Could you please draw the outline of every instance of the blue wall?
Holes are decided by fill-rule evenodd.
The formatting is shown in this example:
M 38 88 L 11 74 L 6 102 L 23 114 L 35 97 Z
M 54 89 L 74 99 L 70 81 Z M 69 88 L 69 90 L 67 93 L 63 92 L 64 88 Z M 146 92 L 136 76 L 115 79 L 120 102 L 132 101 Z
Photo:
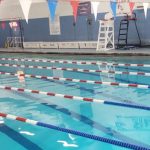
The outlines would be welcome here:
M 49 18 L 35 19 L 30 20 L 28 26 L 25 21 L 23 21 L 25 42 L 26 41 L 69 41 L 92 40 L 96 40 L 96 32 L 98 31 L 99 23 L 94 21 L 94 16 L 91 16 L 92 20 L 92 24 L 90 25 L 88 24 L 87 17 L 85 16 L 79 16 L 78 18 L 75 26 L 73 25 L 74 21 L 74 20 L 73 16 L 63 16 L 65 17 L 60 17 L 61 31 L 61 35 L 50 35 L 49 26 Z M 105 15 L 103 14 L 99 14 L 99 18 L 101 18 Z
M 80 41 L 97 40 L 97 39 L 99 24 L 97 20 L 95 23 L 94 16 L 91 16 L 92 20 L 92 21 L 91 25 L 88 24 L 87 17 L 83 16 L 79 16 L 77 20 L 77 22 L 75 26 L 73 26 L 73 16 L 63 16 L 65 17 L 60 17 L 61 31 L 61 35 L 50 35 L 49 26 L 49 19 L 47 18 L 34 19 L 30 19 L 28 24 L 26 24 L 25 20 L 21 21 L 21 23 L 23 27 L 24 40 L 27 41 Z M 143 45 L 149 41 L 150 44 L 150 11 L 148 11 L 148 15 L 146 20 L 144 17 L 144 13 L 143 10 L 138 10 L 137 12 L 136 10 L 138 20 L 137 22 L 139 31 L 142 41 Z M 5 30 L 0 29 L 0 47 L 4 47 L 4 44 L 8 36 L 16 36 L 10 28 L 8 22 L 7 22 Z M 129 34 L 129 40 L 127 40 L 131 43 L 138 43 L 138 39 L 137 34 L 135 31 L 135 27 L 133 23 L 133 22 L 130 23 Z M 119 28 L 120 21 L 121 17 L 117 17 L 115 20 L 115 39 L 117 39 Z M 104 14 L 98 14 L 98 19 L 102 19 L 104 16 Z

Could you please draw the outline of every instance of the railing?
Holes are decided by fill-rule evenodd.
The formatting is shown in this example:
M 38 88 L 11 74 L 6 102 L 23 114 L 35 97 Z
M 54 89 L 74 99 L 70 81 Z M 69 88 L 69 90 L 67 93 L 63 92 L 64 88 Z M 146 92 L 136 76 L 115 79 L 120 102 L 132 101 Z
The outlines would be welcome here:
M 23 48 L 23 44 L 24 38 L 20 37 L 7 37 L 6 43 L 5 44 L 5 48 L 14 47 L 19 47 Z

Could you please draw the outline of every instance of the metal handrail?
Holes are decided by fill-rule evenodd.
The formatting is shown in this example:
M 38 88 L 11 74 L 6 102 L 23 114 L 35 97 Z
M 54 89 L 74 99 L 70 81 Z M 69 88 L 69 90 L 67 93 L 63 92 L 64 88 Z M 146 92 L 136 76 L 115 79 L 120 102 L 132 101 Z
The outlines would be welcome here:
M 24 37 L 22 41 L 22 37 L 7 37 L 7 42 L 6 40 L 7 47 L 22 47 L 22 43 L 23 44 L 22 42 L 24 41 Z

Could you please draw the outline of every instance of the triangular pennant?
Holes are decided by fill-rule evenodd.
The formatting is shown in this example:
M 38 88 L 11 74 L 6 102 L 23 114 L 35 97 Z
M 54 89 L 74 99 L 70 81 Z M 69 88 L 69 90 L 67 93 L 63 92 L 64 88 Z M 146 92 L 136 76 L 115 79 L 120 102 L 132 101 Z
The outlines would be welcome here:
M 30 0 L 19 0 L 19 1 L 21 5 L 22 10 L 26 21 L 28 24 L 28 18 L 31 5 L 32 1 Z
M 79 1 L 77 0 L 72 0 L 70 1 L 73 11 L 73 13 L 75 22 L 76 22 L 78 9 L 79 3 Z
M 145 19 L 147 16 L 147 12 L 149 4 L 150 3 L 143 3 L 144 11 L 145 15 Z
M 57 5 L 57 1 L 55 0 L 48 0 L 48 5 L 50 13 L 51 19 L 51 21 L 54 21 L 55 18 L 55 14 Z
M 135 2 L 129 2 L 129 4 L 131 15 L 133 13 L 133 9 L 135 5 Z
M 110 4 L 114 17 L 116 17 L 117 6 L 117 2 L 111 1 Z
M 94 14 L 95 18 L 95 21 L 97 19 L 97 15 L 98 11 L 99 2 L 91 2 Z
M 6 28 L 6 22 L 2 21 L 1 26 L 3 30 Z

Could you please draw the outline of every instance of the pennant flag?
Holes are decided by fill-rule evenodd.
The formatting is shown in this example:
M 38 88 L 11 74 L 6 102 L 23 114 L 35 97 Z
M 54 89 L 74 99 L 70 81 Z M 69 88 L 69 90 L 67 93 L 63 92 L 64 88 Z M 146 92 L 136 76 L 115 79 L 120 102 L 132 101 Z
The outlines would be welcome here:
M 135 5 L 135 2 L 129 2 L 129 4 L 131 15 L 133 13 L 133 9 Z
M 52 23 L 55 19 L 55 14 L 57 5 L 57 1 L 55 0 L 48 0 L 48 5 L 50 13 Z
M 150 3 L 143 3 L 144 11 L 145 15 L 145 19 L 147 16 L 147 12 L 149 4 Z
M 78 15 L 81 16 L 87 15 L 91 14 L 91 2 L 81 2 L 83 3 L 79 3 L 78 10 Z
M 79 3 L 79 1 L 77 0 L 72 0 L 70 1 L 73 11 L 73 13 L 75 22 L 76 22 L 78 9 Z
M 117 2 L 111 1 L 110 4 L 114 17 L 116 17 L 117 6 Z
M 97 15 L 98 11 L 99 2 L 91 2 L 94 14 L 95 18 L 95 21 L 97 19 Z
M 19 0 L 23 13 L 26 21 L 28 24 L 28 18 L 31 5 L 32 1 L 30 0 Z
M 3 30 L 6 28 L 6 22 L 2 21 L 1 26 Z

